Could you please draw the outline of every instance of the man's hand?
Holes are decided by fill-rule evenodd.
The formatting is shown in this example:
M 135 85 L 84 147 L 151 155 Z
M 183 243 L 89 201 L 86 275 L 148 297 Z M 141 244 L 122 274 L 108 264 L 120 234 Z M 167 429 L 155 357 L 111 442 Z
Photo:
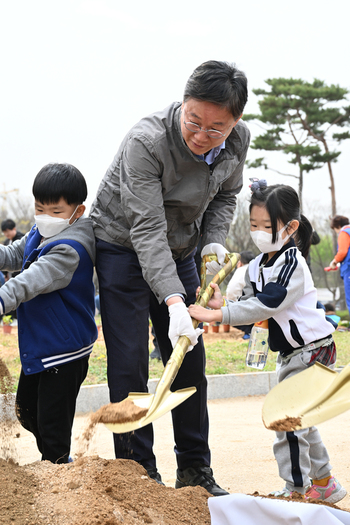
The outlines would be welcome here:
M 203 333 L 203 330 L 199 328 L 195 329 L 192 324 L 192 320 L 186 306 L 183 301 L 174 303 L 168 307 L 170 319 L 170 322 L 168 335 L 173 347 L 174 348 L 180 336 L 185 335 L 190 339 L 191 343 L 189 347 L 188 351 L 192 350 L 198 341 L 198 337 Z
M 218 262 L 212 261 L 206 263 L 206 273 L 209 275 L 214 275 L 224 266 L 225 262 L 225 257 L 228 252 L 224 246 L 218 243 L 211 243 L 203 247 L 201 254 L 202 259 L 204 255 L 213 254 L 217 255 Z

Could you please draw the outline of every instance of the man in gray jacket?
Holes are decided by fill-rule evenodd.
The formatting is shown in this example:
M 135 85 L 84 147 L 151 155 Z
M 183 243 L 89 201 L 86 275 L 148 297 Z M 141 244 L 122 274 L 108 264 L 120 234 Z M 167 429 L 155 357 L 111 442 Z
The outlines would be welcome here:
M 101 183 L 91 210 L 97 244 L 97 270 L 100 288 L 101 312 L 108 357 L 108 378 L 111 402 L 119 402 L 132 391 L 147 392 L 149 352 L 148 347 L 150 314 L 164 363 L 168 360 L 179 336 L 187 335 L 194 349 L 187 354 L 171 389 L 196 386 L 197 392 L 172 411 L 176 456 L 178 465 L 176 487 L 202 485 L 214 496 L 228 494 L 215 481 L 210 464 L 210 452 L 208 444 L 207 382 L 205 375 L 205 352 L 200 329 L 194 330 L 186 306 L 194 302 L 199 280 L 194 257 L 200 237 L 203 248 L 202 253 L 217 253 L 218 267 L 222 266 L 226 252 L 224 244 L 242 182 L 242 173 L 250 138 L 249 130 L 240 119 L 247 99 L 247 83 L 245 75 L 232 64 L 210 60 L 196 68 L 186 85 L 182 104 L 175 102 L 162 111 L 144 118 L 130 130 Z M 132 433 L 114 436 L 116 458 L 133 459 L 143 465 L 151 477 L 161 483 L 153 450 L 153 428 L 149 425 Z M 217 268 L 209 267 L 207 273 L 216 273 Z

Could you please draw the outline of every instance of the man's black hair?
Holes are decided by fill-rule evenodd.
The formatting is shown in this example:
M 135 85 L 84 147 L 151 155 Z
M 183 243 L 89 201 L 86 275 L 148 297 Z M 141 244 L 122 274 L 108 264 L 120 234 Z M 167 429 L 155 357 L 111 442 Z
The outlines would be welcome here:
M 79 170 L 72 165 L 68 164 L 60 164 L 55 163 L 44 166 L 38 173 L 34 180 L 32 191 L 35 199 L 42 204 L 56 204 L 62 197 L 69 204 L 81 204 L 86 200 L 87 194 L 87 187 L 85 179 Z
M 242 115 L 248 97 L 247 88 L 247 79 L 244 73 L 235 67 L 235 64 L 213 60 L 205 62 L 196 68 L 188 80 L 184 92 L 183 101 L 185 102 L 191 98 L 212 103 L 227 108 L 236 120 Z
M 1 230 L 4 231 L 8 230 L 12 230 L 16 227 L 16 223 L 11 219 L 7 219 L 3 221 L 2 220 L 1 226 Z

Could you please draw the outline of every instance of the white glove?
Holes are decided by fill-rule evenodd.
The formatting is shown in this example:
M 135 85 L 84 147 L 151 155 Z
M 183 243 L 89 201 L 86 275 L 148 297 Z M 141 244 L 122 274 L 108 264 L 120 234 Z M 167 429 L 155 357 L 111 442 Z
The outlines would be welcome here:
M 173 348 L 174 348 L 180 336 L 185 335 L 190 339 L 191 343 L 189 347 L 188 351 L 192 350 L 198 341 L 198 337 L 205 331 L 199 328 L 195 329 L 192 324 L 192 320 L 188 312 L 186 305 L 182 302 L 178 302 L 173 304 L 168 307 L 170 319 L 170 323 L 169 327 L 168 336 L 171 341 Z
M 202 259 L 204 255 L 212 254 L 216 254 L 219 262 L 211 261 L 206 263 L 206 274 L 214 275 L 224 266 L 225 262 L 225 256 L 228 252 L 222 244 L 216 243 L 211 243 L 204 246 L 201 252 Z

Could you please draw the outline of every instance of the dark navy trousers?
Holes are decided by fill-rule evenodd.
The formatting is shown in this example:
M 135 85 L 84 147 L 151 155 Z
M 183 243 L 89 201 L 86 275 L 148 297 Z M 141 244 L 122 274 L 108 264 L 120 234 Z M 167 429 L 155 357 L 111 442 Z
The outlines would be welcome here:
M 160 304 L 144 279 L 137 255 L 133 250 L 97 239 L 97 256 L 96 267 L 98 275 L 103 331 L 107 349 L 107 373 L 111 402 L 119 402 L 128 396 L 129 392 L 147 392 L 149 365 L 149 316 L 152 320 L 164 364 L 168 361 L 172 351 L 172 346 L 168 337 L 169 319 L 168 308 L 165 303 Z M 184 469 L 198 461 L 208 466 L 210 465 L 210 453 L 208 442 L 207 381 L 205 375 L 205 353 L 202 336 L 192 351 L 187 353 L 171 389 L 172 391 L 195 385 L 197 392 L 173 410 L 172 415 L 176 457 L 179 469 Z M 116 458 L 134 459 L 148 469 L 156 467 L 156 461 L 153 451 L 153 428 L 151 424 L 132 433 L 114 434 L 114 441 Z M 187 305 L 195 302 L 196 289 L 199 284 L 199 278 L 193 255 L 177 263 L 177 272 L 187 292 Z

